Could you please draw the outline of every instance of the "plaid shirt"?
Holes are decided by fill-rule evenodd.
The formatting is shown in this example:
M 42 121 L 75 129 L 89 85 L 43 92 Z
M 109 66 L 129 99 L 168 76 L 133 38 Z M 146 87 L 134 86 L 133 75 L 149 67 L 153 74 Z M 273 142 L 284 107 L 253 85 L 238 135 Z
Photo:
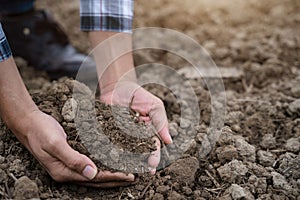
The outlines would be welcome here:
M 80 0 L 80 16 L 81 20 L 80 24 L 81 26 L 81 30 L 86 31 L 103 31 L 120 32 L 124 32 L 131 33 L 132 27 L 133 12 L 134 0 Z M 0 23 L 0 62 L 10 57 L 11 53 L 9 46 L 4 33 Z

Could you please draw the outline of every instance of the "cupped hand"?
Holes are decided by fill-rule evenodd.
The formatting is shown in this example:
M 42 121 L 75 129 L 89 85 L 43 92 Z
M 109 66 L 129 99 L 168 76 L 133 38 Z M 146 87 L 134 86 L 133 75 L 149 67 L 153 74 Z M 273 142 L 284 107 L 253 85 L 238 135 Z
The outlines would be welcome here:
M 84 185 L 95 187 L 100 187 L 104 188 L 109 187 L 114 187 L 130 185 L 134 181 L 134 177 L 132 174 L 114 173 L 107 171 L 98 171 L 94 163 L 86 156 L 72 149 L 68 144 L 66 140 L 66 135 L 63 129 L 55 119 L 48 115 L 38 110 L 36 110 L 29 114 L 20 124 L 17 128 L 13 128 L 16 136 L 27 148 L 48 172 L 55 181 L 62 182 L 75 182 Z
M 158 137 L 154 137 L 153 139 L 155 142 L 157 149 L 156 151 L 152 152 L 148 160 L 148 163 L 150 167 L 150 173 L 153 174 L 156 172 L 156 168 L 159 164 L 160 160 L 160 154 L 161 144 L 159 138 L 166 144 L 172 144 L 172 139 L 169 133 L 168 125 L 168 121 L 166 113 L 163 102 L 157 97 L 135 83 L 133 82 L 122 82 L 108 89 L 104 89 L 101 93 L 100 100 L 108 104 L 114 105 L 118 105 L 128 107 L 138 113 L 139 113 L 139 119 L 147 123 L 152 123 L 158 133 Z

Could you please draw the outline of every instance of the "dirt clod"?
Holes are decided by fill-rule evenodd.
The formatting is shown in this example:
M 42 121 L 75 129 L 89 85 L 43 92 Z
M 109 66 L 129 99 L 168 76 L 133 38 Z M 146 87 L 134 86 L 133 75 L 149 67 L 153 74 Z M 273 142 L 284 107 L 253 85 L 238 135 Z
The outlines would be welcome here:
M 17 199 L 38 199 L 39 197 L 39 190 L 37 185 L 34 181 L 30 180 L 27 176 L 22 176 L 22 177 L 17 180 L 16 179 L 15 185 L 14 198 Z

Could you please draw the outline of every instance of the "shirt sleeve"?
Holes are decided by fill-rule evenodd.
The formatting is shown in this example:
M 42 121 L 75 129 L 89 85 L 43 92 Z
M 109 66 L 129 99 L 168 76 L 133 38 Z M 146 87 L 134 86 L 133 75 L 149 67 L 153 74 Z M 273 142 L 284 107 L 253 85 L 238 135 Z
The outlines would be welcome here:
M 0 24 L 0 62 L 1 62 L 9 58 L 12 54 L 7 40 L 2 28 L 1 23 Z
M 125 32 L 132 33 L 133 10 L 134 4 L 134 0 L 81 0 L 80 3 L 81 30 L 86 31 L 102 31 L 121 32 Z

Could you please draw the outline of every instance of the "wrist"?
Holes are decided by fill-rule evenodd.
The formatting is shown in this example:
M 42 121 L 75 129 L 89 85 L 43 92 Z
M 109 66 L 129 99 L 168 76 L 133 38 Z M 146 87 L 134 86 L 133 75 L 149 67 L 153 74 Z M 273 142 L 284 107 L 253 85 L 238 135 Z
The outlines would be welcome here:
M 19 109 L 18 112 L 12 112 L 4 114 L 3 120 L 4 122 L 11 131 L 15 134 L 18 139 L 25 137 L 29 132 L 29 128 L 33 122 L 32 121 L 32 117 L 34 113 L 40 112 L 40 111 L 37 106 L 33 103 L 34 104 L 27 107 L 25 108 L 27 109 Z

